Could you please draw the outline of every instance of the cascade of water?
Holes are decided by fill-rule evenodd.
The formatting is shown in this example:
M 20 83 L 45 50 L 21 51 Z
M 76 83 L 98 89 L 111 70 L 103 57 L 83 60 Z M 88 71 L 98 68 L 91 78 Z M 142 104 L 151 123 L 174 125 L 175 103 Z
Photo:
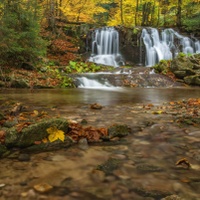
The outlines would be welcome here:
M 172 29 L 166 29 L 161 32 L 161 38 L 157 29 L 153 28 L 148 28 L 150 29 L 144 29 L 142 30 L 141 39 L 143 42 L 145 47 L 146 53 L 145 65 L 148 66 L 152 66 L 159 62 L 161 60 L 170 60 L 177 56 L 179 52 L 182 52 L 186 54 L 190 54 L 199 53 L 200 51 L 200 43 L 197 39 L 193 40 L 187 37 L 181 35 Z
M 88 77 L 79 77 L 77 78 L 78 82 L 78 87 L 81 88 L 88 88 L 95 89 L 104 88 L 108 88 L 113 87 L 112 85 L 105 80 L 105 82 L 104 80 L 102 84 L 99 80 L 92 79 L 90 76 L 90 78 Z
M 119 35 L 117 30 L 116 30 L 112 27 L 103 27 L 105 28 L 95 30 L 92 36 L 92 53 L 90 58 L 89 59 L 90 62 L 95 62 L 93 63 L 108 65 L 112 66 L 117 67 L 124 64 L 123 58 L 119 52 Z

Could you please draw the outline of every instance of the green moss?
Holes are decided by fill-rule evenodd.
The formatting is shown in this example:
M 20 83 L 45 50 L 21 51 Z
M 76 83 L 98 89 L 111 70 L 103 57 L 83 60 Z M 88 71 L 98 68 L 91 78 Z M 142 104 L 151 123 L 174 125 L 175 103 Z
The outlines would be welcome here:
M 155 71 L 155 72 L 159 73 L 166 74 L 171 70 L 169 70 L 170 68 L 171 60 L 161 60 L 159 63 L 154 66 L 153 67 Z

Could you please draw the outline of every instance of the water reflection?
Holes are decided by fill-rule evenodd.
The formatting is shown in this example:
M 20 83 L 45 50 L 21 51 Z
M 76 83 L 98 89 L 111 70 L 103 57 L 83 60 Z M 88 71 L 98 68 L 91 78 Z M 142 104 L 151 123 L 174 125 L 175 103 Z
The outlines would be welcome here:
M 48 89 L 44 90 L 42 89 L 33 91 L 22 89 L 16 89 L 0 91 L 0 101 L 12 100 L 19 101 L 32 104 L 36 104 L 41 106 L 58 104 L 67 106 L 68 105 L 73 105 L 90 104 L 96 102 L 105 105 L 126 104 L 130 103 L 134 104 L 139 103 L 150 103 L 159 104 L 166 101 L 174 101 L 186 99 L 191 98 L 200 98 L 200 88 L 113 88 L 108 90 L 96 89 L 83 89 L 77 88 L 79 89 Z

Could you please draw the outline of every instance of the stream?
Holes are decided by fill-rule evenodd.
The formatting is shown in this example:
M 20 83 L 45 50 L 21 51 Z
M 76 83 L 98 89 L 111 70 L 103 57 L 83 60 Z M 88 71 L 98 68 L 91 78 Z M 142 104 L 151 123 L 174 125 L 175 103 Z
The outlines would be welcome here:
M 199 127 L 192 126 L 184 127 L 178 126 L 174 122 L 173 114 L 156 115 L 149 111 L 143 113 L 143 105 L 151 104 L 159 107 L 165 102 L 178 101 L 190 98 L 200 98 L 200 88 L 120 88 L 92 89 L 76 88 L 78 89 L 29 90 L 19 89 L 5 90 L 0 92 L 0 101 L 3 102 L 9 100 L 18 101 L 35 109 L 48 111 L 53 116 L 61 116 L 69 120 L 80 122 L 84 119 L 87 121 L 87 126 L 103 127 L 107 127 L 113 124 L 127 124 L 131 128 L 133 133 L 121 140 L 117 145 L 103 144 L 77 144 L 67 149 L 63 149 L 52 152 L 44 152 L 36 154 L 30 154 L 27 160 L 19 159 L 19 155 L 14 153 L 8 158 L 1 159 L 0 184 L 0 200 L 23 200 L 36 199 L 40 200 L 44 199 L 53 200 L 128 200 L 158 200 L 163 199 L 167 200 L 171 199 L 184 200 L 196 200 L 200 199 L 200 132 Z M 186 157 L 191 165 L 191 169 L 184 165 L 176 166 L 176 162 Z M 104 107 L 100 110 L 96 110 L 90 109 L 90 105 L 97 102 Z M 44 187 L 44 191 L 40 190 Z

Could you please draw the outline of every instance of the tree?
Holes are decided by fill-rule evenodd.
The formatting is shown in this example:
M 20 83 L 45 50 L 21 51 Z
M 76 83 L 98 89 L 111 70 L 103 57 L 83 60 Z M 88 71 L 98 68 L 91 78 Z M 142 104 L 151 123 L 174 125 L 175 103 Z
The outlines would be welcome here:
M 40 10 L 37 3 L 37 0 L 3 0 L 0 7 L 1 7 L 0 34 L 0 63 L 5 64 L 8 62 L 13 65 L 21 66 L 24 63 L 28 62 L 35 63 L 38 59 L 38 57 L 44 55 L 46 50 L 45 43 L 39 35 L 40 31 Z
M 178 0 L 177 11 L 177 19 L 176 23 L 177 27 L 181 27 L 181 12 L 182 0 Z

